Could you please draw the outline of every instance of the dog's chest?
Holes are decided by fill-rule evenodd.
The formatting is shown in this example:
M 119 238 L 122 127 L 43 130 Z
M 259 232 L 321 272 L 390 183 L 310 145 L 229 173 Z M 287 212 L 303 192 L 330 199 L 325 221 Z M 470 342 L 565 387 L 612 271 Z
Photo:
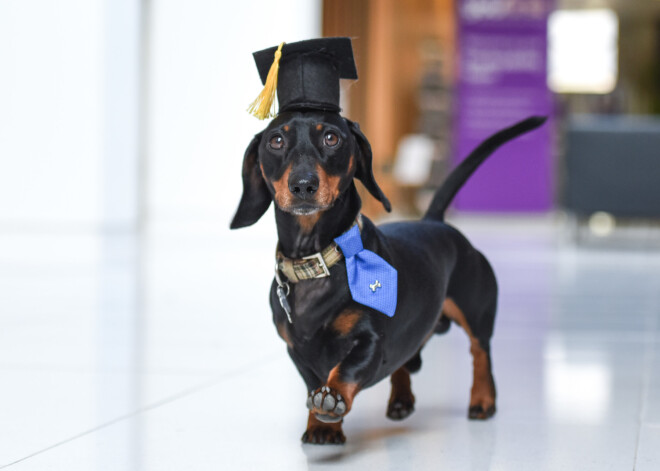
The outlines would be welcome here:
M 290 349 L 293 351 L 294 356 L 321 377 L 326 376 L 332 368 L 346 356 L 354 345 L 353 337 L 341 335 L 332 326 L 332 322 L 314 323 L 301 318 L 300 322 L 295 322 L 285 327 Z
M 309 340 L 327 328 L 337 315 L 351 300 L 350 294 L 347 283 L 341 276 L 329 277 L 302 281 L 292 286 L 289 301 L 291 306 L 293 323 L 292 330 L 302 340 Z

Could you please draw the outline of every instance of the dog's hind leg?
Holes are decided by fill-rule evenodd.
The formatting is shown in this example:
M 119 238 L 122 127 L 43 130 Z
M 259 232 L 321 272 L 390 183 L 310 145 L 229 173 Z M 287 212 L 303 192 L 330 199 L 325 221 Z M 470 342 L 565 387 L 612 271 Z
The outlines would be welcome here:
M 469 419 L 486 419 L 494 415 L 496 409 L 495 402 L 496 394 L 495 385 L 492 373 L 489 344 L 490 335 L 484 336 L 475 333 L 464 313 L 452 299 L 448 298 L 444 302 L 442 311 L 444 315 L 456 322 L 466 331 L 470 339 L 470 349 L 473 359 L 473 380 L 468 415 Z M 487 312 L 483 315 L 490 321 L 494 320 L 494 310 Z M 492 321 L 491 326 L 488 330 L 492 333 Z
M 410 375 L 408 368 L 404 365 L 393 373 L 391 377 L 391 383 L 392 387 L 386 416 L 393 420 L 401 420 L 409 416 L 414 410 L 415 398 L 411 390 Z M 412 359 L 419 358 L 419 353 Z

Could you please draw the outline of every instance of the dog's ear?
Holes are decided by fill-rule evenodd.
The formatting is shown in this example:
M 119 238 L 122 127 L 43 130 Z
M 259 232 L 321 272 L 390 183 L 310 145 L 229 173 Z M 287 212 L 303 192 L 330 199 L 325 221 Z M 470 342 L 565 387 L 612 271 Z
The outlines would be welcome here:
M 350 130 L 353 135 L 356 142 L 357 158 L 357 165 L 355 177 L 359 179 L 372 196 L 382 203 L 386 211 L 391 212 L 391 204 L 382 191 L 376 182 L 373 174 L 372 163 L 372 152 L 370 144 L 360 129 L 358 123 L 345 119 L 348 125 Z
M 244 157 L 242 170 L 243 188 L 243 193 L 238 208 L 230 226 L 231 229 L 235 229 L 249 226 L 257 222 L 266 211 L 271 203 L 272 199 L 262 175 L 259 165 L 258 158 L 258 150 L 263 132 L 256 135 L 247 147 Z

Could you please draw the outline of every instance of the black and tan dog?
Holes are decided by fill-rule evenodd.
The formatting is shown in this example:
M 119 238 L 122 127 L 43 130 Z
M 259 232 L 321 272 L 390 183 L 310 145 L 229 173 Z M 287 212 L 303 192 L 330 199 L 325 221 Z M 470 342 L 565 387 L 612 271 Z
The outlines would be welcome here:
M 373 178 L 371 146 L 357 125 L 334 111 L 302 109 L 281 112 L 248 146 L 242 167 L 244 192 L 231 227 L 238 228 L 254 224 L 274 201 L 279 242 L 276 273 L 270 296 L 275 326 L 309 391 L 307 406 L 310 410 L 303 443 L 343 443 L 345 439 L 341 424 L 359 391 L 391 376 L 392 388 L 386 415 L 393 420 L 406 418 L 414 409 L 414 398 L 410 385 L 410 374 L 421 369 L 421 350 L 433 334 L 446 332 L 452 320 L 463 328 L 471 340 L 474 374 L 468 413 L 470 419 L 487 419 L 496 412 L 496 395 L 489 344 L 493 329 L 497 299 L 497 282 L 488 262 L 459 231 L 444 222 L 444 212 L 457 191 L 482 162 L 501 144 L 543 124 L 545 118 L 531 117 L 488 138 L 454 170 L 436 194 L 425 216 L 419 221 L 376 225 L 360 214 L 361 202 L 353 179 L 358 178 L 369 192 L 389 210 L 391 205 Z M 397 270 L 396 307 L 393 317 L 355 301 L 350 291 L 345 258 L 334 239 L 357 225 L 364 248 L 376 254 Z M 386 289 L 376 279 L 369 289 Z

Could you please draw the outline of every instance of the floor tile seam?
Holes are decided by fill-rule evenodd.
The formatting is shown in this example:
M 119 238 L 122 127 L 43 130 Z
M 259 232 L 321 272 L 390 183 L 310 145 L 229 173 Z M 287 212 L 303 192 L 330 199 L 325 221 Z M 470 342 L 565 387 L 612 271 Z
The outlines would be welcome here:
M 273 351 L 261 358 L 248 363 L 229 372 L 222 373 L 214 378 L 144 406 L 74 435 L 6 464 L 0 464 L 0 470 L 7 468 L 86 436 L 90 435 L 99 431 L 136 416 L 175 402 L 223 383 L 228 380 L 236 378 L 249 373 L 253 370 L 275 362 L 279 359 L 277 355 L 273 355 Z
M 25 372 L 29 373 L 40 372 L 90 374 L 96 375 L 115 374 L 125 374 L 125 373 L 145 375 L 180 376 L 188 377 L 211 376 L 217 376 L 218 368 L 192 369 L 194 368 L 173 368 L 151 367 L 137 369 L 129 367 L 105 367 L 83 366 L 70 366 L 63 364 L 40 364 L 34 363 L 18 364 L 4 364 L 0 363 L 0 372 Z
M 660 422 L 644 422 L 641 424 L 642 428 L 644 428 L 656 429 L 660 430 Z
M 642 380 L 642 385 L 640 393 L 640 405 L 638 421 L 638 428 L 635 443 L 635 447 L 633 465 L 633 470 L 637 469 L 640 447 L 642 429 L 644 425 L 644 418 L 647 412 L 648 404 L 648 399 L 651 381 L 652 369 L 655 353 L 655 345 L 658 338 L 655 329 L 649 332 L 646 344 L 646 349 L 644 355 L 644 364 Z

